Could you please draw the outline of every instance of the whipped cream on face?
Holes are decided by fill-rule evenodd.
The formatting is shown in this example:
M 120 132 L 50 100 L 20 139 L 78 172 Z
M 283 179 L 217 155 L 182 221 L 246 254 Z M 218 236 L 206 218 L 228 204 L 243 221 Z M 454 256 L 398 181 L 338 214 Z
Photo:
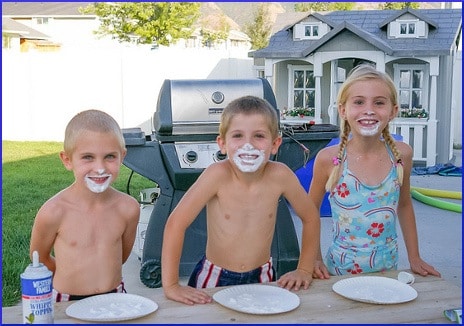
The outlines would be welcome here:
M 100 193 L 104 191 L 108 188 L 110 184 L 112 179 L 112 175 L 110 174 L 106 174 L 104 173 L 104 169 L 97 170 L 98 174 L 97 176 L 93 176 L 89 174 L 85 175 L 85 180 L 86 184 L 89 189 L 90 190 L 95 193 Z M 106 180 L 102 183 L 99 182 L 104 179 Z
M 265 155 L 264 150 L 255 149 L 251 144 L 247 143 L 236 151 L 233 157 L 233 161 L 236 165 L 239 170 L 243 172 L 253 172 L 257 171 L 260 166 L 264 163 Z
M 360 122 L 360 131 L 361 135 L 366 136 L 373 136 L 377 134 L 379 129 L 380 125 L 379 121 L 375 120 L 371 120 L 368 118 L 363 117 L 363 118 L 358 119 L 358 122 Z M 367 115 L 372 115 L 375 113 L 368 112 Z

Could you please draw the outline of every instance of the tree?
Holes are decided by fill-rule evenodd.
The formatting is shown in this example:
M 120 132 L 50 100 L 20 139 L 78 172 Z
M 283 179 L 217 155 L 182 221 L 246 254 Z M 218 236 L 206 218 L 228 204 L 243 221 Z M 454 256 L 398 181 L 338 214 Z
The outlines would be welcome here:
M 272 25 L 269 19 L 269 4 L 265 3 L 259 3 L 257 11 L 254 16 L 253 22 L 249 24 L 246 24 L 245 29 L 246 34 L 250 37 L 251 46 L 252 50 L 255 50 L 265 48 L 268 44 Z
M 386 10 L 400 10 L 409 7 L 413 9 L 417 9 L 421 7 L 420 6 L 419 3 L 415 2 L 384 2 L 386 3 L 379 4 L 379 9 Z
M 295 11 L 299 12 L 314 11 L 343 11 L 352 10 L 355 6 L 355 2 L 306 2 L 302 3 L 295 3 Z
M 204 46 L 211 47 L 220 41 L 224 41 L 228 38 L 230 30 L 230 26 L 228 23 L 224 14 L 221 14 L 216 24 L 213 22 L 207 21 L 203 21 L 200 33 L 202 37 L 202 43 Z
M 178 2 L 97 2 L 79 10 L 86 14 L 96 14 L 100 19 L 101 23 L 99 29 L 93 33 L 102 36 L 111 35 L 113 39 L 117 39 L 120 42 L 134 42 L 142 44 L 151 44 L 155 42 L 160 45 L 168 45 L 182 38 L 187 38 L 191 35 L 193 31 L 191 27 L 200 15 L 200 3 Z

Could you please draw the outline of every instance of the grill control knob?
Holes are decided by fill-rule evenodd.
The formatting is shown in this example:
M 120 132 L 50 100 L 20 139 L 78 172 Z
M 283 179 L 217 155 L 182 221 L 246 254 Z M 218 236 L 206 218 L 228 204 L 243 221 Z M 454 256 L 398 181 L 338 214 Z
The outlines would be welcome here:
M 215 158 L 218 162 L 219 161 L 223 160 L 227 158 L 227 155 L 226 154 L 222 154 L 221 151 L 217 151 L 215 154 Z
M 185 154 L 184 159 L 187 163 L 192 163 L 196 162 L 198 158 L 198 154 L 194 151 L 190 150 L 192 151 L 189 151 Z

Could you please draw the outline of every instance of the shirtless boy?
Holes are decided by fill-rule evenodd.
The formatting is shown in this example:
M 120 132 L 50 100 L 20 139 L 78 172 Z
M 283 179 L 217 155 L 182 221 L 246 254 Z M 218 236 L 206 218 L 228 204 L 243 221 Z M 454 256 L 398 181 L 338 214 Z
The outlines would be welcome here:
M 96 110 L 89 110 L 78 113 L 68 124 L 65 132 L 64 149 L 59 155 L 66 169 L 73 172 L 75 180 L 71 185 L 45 202 L 36 215 L 31 235 L 30 252 L 38 251 L 40 259 L 53 273 L 54 300 L 59 301 L 77 300 L 88 296 L 111 292 L 125 292 L 122 280 L 122 264 L 127 260 L 134 242 L 139 216 L 139 204 L 134 198 L 111 187 L 112 182 L 117 178 L 126 150 L 122 133 L 116 121 L 106 113 Z
M 314 204 L 307 198 L 307 194 L 294 173 L 285 164 L 270 160 L 271 154 L 276 154 L 282 141 L 279 130 L 277 113 L 267 101 L 253 96 L 245 96 L 231 102 L 223 111 L 217 141 L 222 153 L 229 155 L 227 159 L 209 166 L 185 194 L 168 219 L 165 227 L 161 260 L 163 289 L 167 298 L 187 304 L 204 303 L 211 302 L 211 297 L 199 288 L 275 281 L 275 273 L 270 255 L 276 220 L 278 202 L 281 195 L 286 198 L 302 221 L 303 227 L 301 252 L 297 269 L 282 276 L 277 282 L 281 287 L 297 290 L 301 287 L 307 289 L 312 281 L 313 264 L 318 250 L 320 229 L 319 214 Z M 179 281 L 179 266 L 185 232 L 205 205 L 207 210 L 207 235 L 206 254 L 193 271 L 188 286 L 180 286 Z

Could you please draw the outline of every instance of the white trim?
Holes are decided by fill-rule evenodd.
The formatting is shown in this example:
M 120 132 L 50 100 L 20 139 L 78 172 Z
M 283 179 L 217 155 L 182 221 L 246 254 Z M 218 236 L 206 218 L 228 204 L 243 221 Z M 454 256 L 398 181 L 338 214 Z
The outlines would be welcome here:
M 394 80 L 398 93 L 398 100 L 400 100 L 400 93 L 401 89 L 400 84 L 400 70 L 419 70 L 423 71 L 424 76 L 423 77 L 423 84 L 420 89 L 422 92 L 422 108 L 426 110 L 429 116 L 430 117 L 435 116 L 435 112 L 430 112 L 433 108 L 429 102 L 429 87 L 428 83 L 430 75 L 429 68 L 428 64 L 393 64 L 394 72 Z M 398 113 L 399 115 L 402 108 L 400 106 Z M 407 90 L 412 91 L 411 86 Z
M 418 19 L 398 19 L 395 21 L 390 22 L 389 37 L 396 38 L 423 38 L 427 37 L 427 26 L 425 22 Z M 401 33 L 401 29 L 403 26 L 405 29 L 405 33 Z M 412 33 L 410 30 L 413 26 L 414 30 Z
M 318 87 L 317 78 L 315 74 L 314 73 L 314 66 L 312 65 L 295 65 L 289 64 L 288 65 L 287 64 L 289 81 L 288 86 L 288 97 L 287 102 L 290 108 L 294 107 L 294 90 L 293 81 L 294 71 L 297 70 L 310 71 L 313 73 L 315 81 L 315 85 L 314 89 L 315 95 L 315 101 L 314 106 L 317 110 L 317 97 Z M 319 81 L 319 92 L 320 90 L 320 79 Z M 305 87 L 303 87 L 304 90 L 308 89 Z M 320 108 L 319 106 L 319 110 L 320 112 Z M 320 106 L 320 101 L 319 104 Z
M 295 25 L 293 31 L 293 36 L 294 40 L 315 40 L 319 39 L 326 34 L 329 30 L 329 29 L 328 25 L 322 22 L 302 22 Z M 309 26 L 311 33 L 311 35 L 306 35 L 306 30 Z M 318 35 L 316 36 L 313 35 L 315 26 L 317 29 Z

